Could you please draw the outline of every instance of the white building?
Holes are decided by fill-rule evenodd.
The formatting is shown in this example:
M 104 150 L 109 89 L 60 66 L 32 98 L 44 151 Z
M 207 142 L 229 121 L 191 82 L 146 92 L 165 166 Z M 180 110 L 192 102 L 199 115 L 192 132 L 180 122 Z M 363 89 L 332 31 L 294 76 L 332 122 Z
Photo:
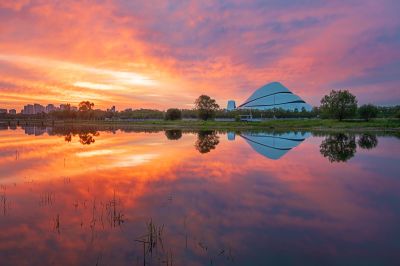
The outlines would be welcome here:
M 299 112 L 304 108 L 308 111 L 312 111 L 312 107 L 308 104 L 302 99 L 280 83 L 278 82 L 274 82 L 263 86 L 255 91 L 245 102 L 237 107 L 240 109 L 252 109 L 267 110 L 277 108 L 281 108 L 285 110 L 290 110 L 294 111 L 296 108 Z

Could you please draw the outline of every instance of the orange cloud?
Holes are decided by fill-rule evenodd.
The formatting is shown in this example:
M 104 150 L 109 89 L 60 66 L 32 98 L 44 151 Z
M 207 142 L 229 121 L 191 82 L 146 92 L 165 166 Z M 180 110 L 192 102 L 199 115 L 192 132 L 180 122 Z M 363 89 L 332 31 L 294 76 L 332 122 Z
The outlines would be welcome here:
M 298 1 L 279 3 L 257 3 L 234 1 L 227 3 L 199 3 L 194 0 L 178 5 L 161 1 L 157 3 L 133 3 L 115 0 L 97 1 L 92 0 L 51 2 L 38 1 L 2 1 L 0 7 L 0 49 L 1 53 L 0 102 L 1 106 L 21 108 L 28 98 L 38 101 L 34 95 L 40 95 L 43 103 L 79 102 L 84 98 L 89 98 L 102 108 L 114 105 L 121 109 L 127 107 L 150 107 L 163 109 L 171 106 L 182 107 L 190 106 L 198 95 L 205 93 L 215 97 L 222 107 L 229 98 L 241 102 L 259 86 L 272 81 L 280 81 L 312 104 L 317 105 L 323 94 L 333 88 L 349 88 L 364 102 L 395 103 L 400 96 L 395 88 L 399 86 L 398 72 L 400 59 L 398 30 L 400 26 L 395 11 L 398 4 L 387 0 L 378 4 L 374 1 L 365 1 L 362 6 L 351 2 L 343 3 L 317 3 L 313 1 L 300 5 Z

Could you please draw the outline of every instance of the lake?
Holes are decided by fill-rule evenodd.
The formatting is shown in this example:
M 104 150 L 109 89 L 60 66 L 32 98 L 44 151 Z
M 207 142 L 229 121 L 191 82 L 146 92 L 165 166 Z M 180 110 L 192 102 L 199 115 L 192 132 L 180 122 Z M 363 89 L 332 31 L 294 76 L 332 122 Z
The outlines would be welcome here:
M 3 125 L 0 131 L 0 265 L 400 265 L 400 138 L 387 133 L 356 134 L 328 132 L 229 132 L 168 130 L 164 131 L 135 129 L 127 127 L 20 127 Z

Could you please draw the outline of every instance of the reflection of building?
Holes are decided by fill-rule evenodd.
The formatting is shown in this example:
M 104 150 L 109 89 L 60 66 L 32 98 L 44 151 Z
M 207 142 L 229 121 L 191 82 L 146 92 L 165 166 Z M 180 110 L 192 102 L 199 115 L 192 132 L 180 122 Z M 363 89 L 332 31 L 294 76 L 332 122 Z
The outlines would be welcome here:
M 285 133 L 280 134 L 276 133 L 244 133 L 239 136 L 245 139 L 248 144 L 257 152 L 262 155 L 268 158 L 276 160 L 279 159 L 293 148 L 299 145 L 303 141 L 310 136 L 310 133 L 295 132 Z
M 290 110 L 294 111 L 296 109 L 300 112 L 303 108 L 308 111 L 309 111 L 313 108 L 303 100 L 297 95 L 292 93 L 288 88 L 284 87 L 281 83 L 277 82 L 273 82 L 266 85 L 258 89 L 242 104 L 237 108 L 242 109 L 254 109 L 265 110 L 277 108 L 281 108 L 285 110 Z
M 23 126 L 22 128 L 24 129 L 25 133 L 25 134 L 29 135 L 33 135 L 37 136 L 42 135 L 47 131 L 46 127 L 30 126 Z
M 228 132 L 227 134 L 227 138 L 230 142 L 231 141 L 235 140 L 235 132 Z

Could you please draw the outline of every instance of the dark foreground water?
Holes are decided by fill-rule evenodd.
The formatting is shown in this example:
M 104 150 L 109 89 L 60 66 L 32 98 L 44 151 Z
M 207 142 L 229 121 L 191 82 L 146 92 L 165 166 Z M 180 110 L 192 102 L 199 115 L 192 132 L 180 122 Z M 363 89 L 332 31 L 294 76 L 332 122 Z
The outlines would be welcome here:
M 153 132 L 138 132 L 132 129 L 62 128 L 42 128 L 38 127 L 11 128 L 3 127 L 0 131 L 0 265 L 400 265 L 400 138 L 384 134 L 358 134 L 290 132 L 184 132 L 177 130 Z

